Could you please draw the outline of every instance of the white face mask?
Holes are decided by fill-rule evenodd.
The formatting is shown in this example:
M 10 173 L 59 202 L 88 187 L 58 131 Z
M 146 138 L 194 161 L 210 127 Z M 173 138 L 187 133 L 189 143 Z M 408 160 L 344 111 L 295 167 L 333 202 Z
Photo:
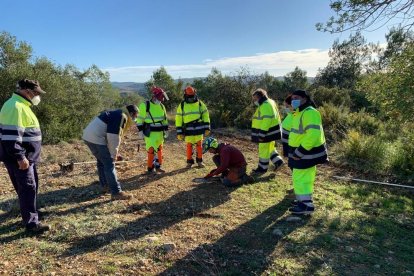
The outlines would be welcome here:
M 259 101 L 254 101 L 254 104 L 257 106 L 259 106 Z
M 31 101 L 34 106 L 36 106 L 40 103 L 41 99 L 39 95 L 34 96 L 31 100 Z
M 156 99 L 155 98 L 153 102 L 155 103 L 153 104 L 157 104 L 157 105 L 161 103 L 162 102 Z

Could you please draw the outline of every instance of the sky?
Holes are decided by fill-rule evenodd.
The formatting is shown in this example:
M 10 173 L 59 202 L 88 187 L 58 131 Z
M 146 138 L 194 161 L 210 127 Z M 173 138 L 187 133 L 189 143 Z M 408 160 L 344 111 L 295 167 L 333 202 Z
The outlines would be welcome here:
M 1 0 L 0 32 L 5 31 L 16 37 L 18 41 L 24 41 L 32 45 L 34 57 L 45 57 L 59 65 L 73 64 L 83 71 L 94 64 L 101 69 L 110 73 L 111 81 L 128 82 L 144 82 L 150 79 L 153 71 L 163 66 L 173 78 L 206 77 L 214 66 L 225 74 L 234 74 L 243 67 L 256 74 L 267 71 L 274 76 L 282 76 L 298 67 L 306 71 L 308 76 L 315 76 L 319 68 L 325 67 L 329 60 L 328 52 L 336 38 L 340 41 L 349 38 L 349 33 L 335 34 L 316 31 L 315 24 L 319 22 L 325 22 L 335 13 L 330 9 L 328 0 L 81 0 Z M 374 31 L 364 32 L 363 36 L 370 42 L 384 43 L 387 26 Z

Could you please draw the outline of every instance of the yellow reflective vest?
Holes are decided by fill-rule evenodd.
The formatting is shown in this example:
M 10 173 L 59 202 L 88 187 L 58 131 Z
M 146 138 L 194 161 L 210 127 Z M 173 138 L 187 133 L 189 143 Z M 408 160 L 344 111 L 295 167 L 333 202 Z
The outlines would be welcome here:
M 210 130 L 210 120 L 208 111 L 206 105 L 202 101 L 198 100 L 197 102 L 192 103 L 188 103 L 184 101 L 177 107 L 176 115 L 175 120 L 177 132 L 177 135 L 192 136 L 203 135 L 206 130 Z
M 145 128 L 149 129 L 150 132 L 163 132 L 168 130 L 168 124 L 166 111 L 164 106 L 162 103 L 156 104 L 151 101 L 147 101 L 140 104 L 139 109 L 139 114 L 136 120 L 137 126 L 139 131 L 144 131 Z
M 12 97 L 5 102 L 0 112 L 0 138 L 3 151 L 2 159 L 5 161 L 12 161 L 21 160 L 25 157 L 31 162 L 37 162 L 40 156 L 42 136 L 38 119 L 31 109 L 31 102 L 22 96 L 15 93 Z
M 289 151 L 289 167 L 300 169 L 305 169 L 328 161 L 327 151 L 320 113 L 313 106 L 308 106 L 296 110 L 293 115 L 288 141 Z M 295 160 L 291 157 L 301 158 L 299 160 Z
M 276 141 L 281 139 L 281 122 L 280 117 L 276 103 L 271 99 L 263 97 L 253 116 L 252 123 L 251 132 L 252 130 L 251 138 L 253 142 L 261 143 L 268 143 L 266 142 Z

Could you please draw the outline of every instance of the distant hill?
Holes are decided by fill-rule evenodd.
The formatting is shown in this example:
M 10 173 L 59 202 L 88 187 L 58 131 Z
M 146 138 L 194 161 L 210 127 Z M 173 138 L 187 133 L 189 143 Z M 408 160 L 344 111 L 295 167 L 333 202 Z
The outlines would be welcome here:
M 113 82 L 111 83 L 113 87 L 119 89 L 121 94 L 136 93 L 140 95 L 145 97 L 147 92 L 146 91 L 145 83 L 129 82 Z M 199 79 L 204 79 L 199 77 L 200 78 L 188 78 L 176 79 L 175 82 L 181 81 L 185 84 L 190 84 L 194 82 L 194 80 Z M 308 81 L 313 84 L 314 78 L 314 77 L 308 77 Z M 285 78 L 282 76 L 277 76 L 279 77 L 275 77 L 275 79 L 282 80 Z

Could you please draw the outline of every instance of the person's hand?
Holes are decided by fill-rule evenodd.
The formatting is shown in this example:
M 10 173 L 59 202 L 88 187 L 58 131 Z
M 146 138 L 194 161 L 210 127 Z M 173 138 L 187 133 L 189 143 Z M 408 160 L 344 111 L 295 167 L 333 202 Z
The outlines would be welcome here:
M 138 134 L 138 139 L 143 139 L 143 131 L 139 131 Z
M 203 178 L 206 179 L 211 178 L 213 175 L 210 173 L 208 174 Z
M 30 164 L 27 158 L 25 156 L 22 160 L 18 160 L 19 169 L 22 170 L 27 170 L 29 168 Z
M 183 141 L 184 139 L 184 135 L 180 134 L 178 134 L 177 137 L 178 140 Z
M 209 131 L 211 130 L 205 130 L 204 135 L 205 136 L 209 136 L 211 132 Z

